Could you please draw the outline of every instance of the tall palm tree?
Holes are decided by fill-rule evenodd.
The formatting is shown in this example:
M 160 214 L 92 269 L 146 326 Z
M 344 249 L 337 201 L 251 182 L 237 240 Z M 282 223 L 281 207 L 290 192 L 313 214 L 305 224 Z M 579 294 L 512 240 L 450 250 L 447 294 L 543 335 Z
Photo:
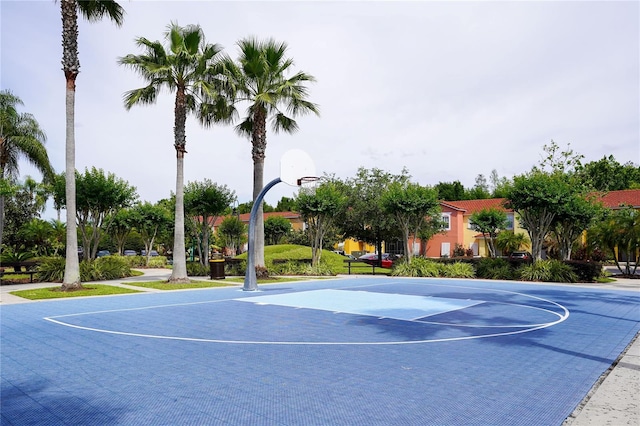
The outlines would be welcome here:
M 293 133 L 299 129 L 295 117 L 311 113 L 319 114 L 319 107 L 307 100 L 308 92 L 305 84 L 316 80 L 313 76 L 300 71 L 287 78 L 294 64 L 293 60 L 285 56 L 288 47 L 286 43 L 279 43 L 272 39 L 260 41 L 254 38 L 246 38 L 238 42 L 240 53 L 237 65 L 229 67 L 230 79 L 236 96 L 235 102 L 249 102 L 245 117 L 241 123 L 236 126 L 236 131 L 241 135 L 249 137 L 252 143 L 253 175 L 253 199 L 257 198 L 264 186 L 264 162 L 267 143 L 266 135 L 267 129 L 267 120 L 271 120 L 271 128 L 276 134 L 281 131 Z M 255 261 L 256 266 L 264 266 L 264 236 L 263 207 L 259 206 L 256 228 Z
M 80 67 L 78 55 L 78 10 L 89 22 L 98 21 L 105 17 L 107 17 L 119 26 L 123 23 L 124 10 L 118 3 L 112 0 L 60 0 L 62 20 L 63 69 L 66 80 L 66 137 L 65 146 L 66 212 L 67 232 L 65 273 L 63 279 L 62 290 L 71 290 L 81 288 L 78 256 L 76 254 L 78 249 L 77 238 L 76 215 L 75 164 L 75 83 Z
M 223 100 L 217 91 L 213 76 L 219 73 L 221 64 L 224 59 L 219 45 L 206 43 L 202 28 L 197 25 L 181 27 L 176 23 L 170 23 L 165 36 L 169 44 L 167 49 L 158 41 L 153 42 L 141 37 L 136 39 L 137 45 L 146 51 L 141 55 L 128 55 L 119 59 L 119 63 L 135 70 L 148 82 L 147 86 L 126 92 L 124 98 L 125 107 L 128 111 L 132 106 L 140 104 L 154 104 L 161 89 L 166 88 L 171 92 L 175 91 L 174 124 L 174 143 L 177 159 L 177 170 L 175 200 L 175 223 L 173 257 L 174 261 L 172 274 L 169 281 L 175 283 L 188 282 L 186 266 L 184 205 L 184 155 L 186 151 L 186 118 L 188 114 L 197 114 L 205 103 L 211 112 L 214 108 L 210 101 L 215 103 Z M 213 113 L 213 120 L 225 120 Z
M 20 158 L 24 158 L 42 173 L 44 180 L 50 180 L 54 175 L 45 146 L 46 136 L 36 120 L 31 114 L 17 112 L 16 105 L 23 105 L 22 100 L 7 90 L 2 90 L 0 94 L 0 179 L 9 183 L 14 182 L 19 174 L 18 162 Z M 0 194 L 0 245 L 1 247 L 4 225 L 4 195 Z

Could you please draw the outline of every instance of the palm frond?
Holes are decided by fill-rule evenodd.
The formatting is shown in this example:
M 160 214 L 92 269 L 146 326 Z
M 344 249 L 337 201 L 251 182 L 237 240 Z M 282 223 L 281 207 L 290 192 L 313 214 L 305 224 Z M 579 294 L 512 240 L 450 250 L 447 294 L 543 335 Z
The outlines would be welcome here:
M 253 129 L 253 122 L 252 115 L 250 115 L 247 117 L 239 124 L 234 128 L 237 134 L 243 137 L 251 137 Z
M 78 9 L 84 18 L 91 22 L 95 22 L 107 17 L 114 22 L 117 26 L 121 26 L 124 19 L 124 10 L 115 0 L 80 0 L 76 2 Z
M 295 120 L 287 116 L 282 113 L 278 113 L 273 116 L 272 120 L 272 128 L 276 134 L 282 131 L 289 133 L 295 133 L 299 128 Z
M 124 101 L 125 107 L 128 111 L 132 106 L 139 104 L 147 105 L 155 103 L 157 97 L 158 91 L 158 87 L 151 84 L 142 88 L 136 89 L 124 93 Z

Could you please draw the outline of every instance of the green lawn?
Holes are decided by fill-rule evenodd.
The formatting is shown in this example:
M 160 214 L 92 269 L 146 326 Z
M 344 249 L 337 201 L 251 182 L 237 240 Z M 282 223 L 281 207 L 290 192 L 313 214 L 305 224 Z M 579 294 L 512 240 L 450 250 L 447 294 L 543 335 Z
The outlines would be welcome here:
M 121 287 L 98 284 L 86 284 L 82 290 L 67 292 L 60 291 L 60 286 L 25 290 L 21 290 L 10 292 L 10 294 L 30 300 L 36 300 L 62 298 L 88 296 L 96 296 L 135 293 L 139 293 L 140 291 Z

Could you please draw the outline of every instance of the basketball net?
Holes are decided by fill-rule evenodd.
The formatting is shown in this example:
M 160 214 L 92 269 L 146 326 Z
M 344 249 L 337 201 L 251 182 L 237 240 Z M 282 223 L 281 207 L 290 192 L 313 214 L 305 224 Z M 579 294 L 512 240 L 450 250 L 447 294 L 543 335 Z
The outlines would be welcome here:
M 297 182 L 299 188 L 301 192 L 308 194 L 315 194 L 316 189 L 320 181 L 320 177 L 310 176 L 306 176 L 298 179 Z

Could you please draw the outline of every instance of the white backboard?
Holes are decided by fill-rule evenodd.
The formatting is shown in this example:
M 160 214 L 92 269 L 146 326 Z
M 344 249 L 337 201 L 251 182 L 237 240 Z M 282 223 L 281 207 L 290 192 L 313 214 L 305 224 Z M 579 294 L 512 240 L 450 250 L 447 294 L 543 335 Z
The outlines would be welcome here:
M 283 154 L 280 160 L 280 180 L 292 186 L 298 186 L 298 179 L 305 177 L 317 177 L 314 160 L 304 151 L 299 149 L 292 149 Z

